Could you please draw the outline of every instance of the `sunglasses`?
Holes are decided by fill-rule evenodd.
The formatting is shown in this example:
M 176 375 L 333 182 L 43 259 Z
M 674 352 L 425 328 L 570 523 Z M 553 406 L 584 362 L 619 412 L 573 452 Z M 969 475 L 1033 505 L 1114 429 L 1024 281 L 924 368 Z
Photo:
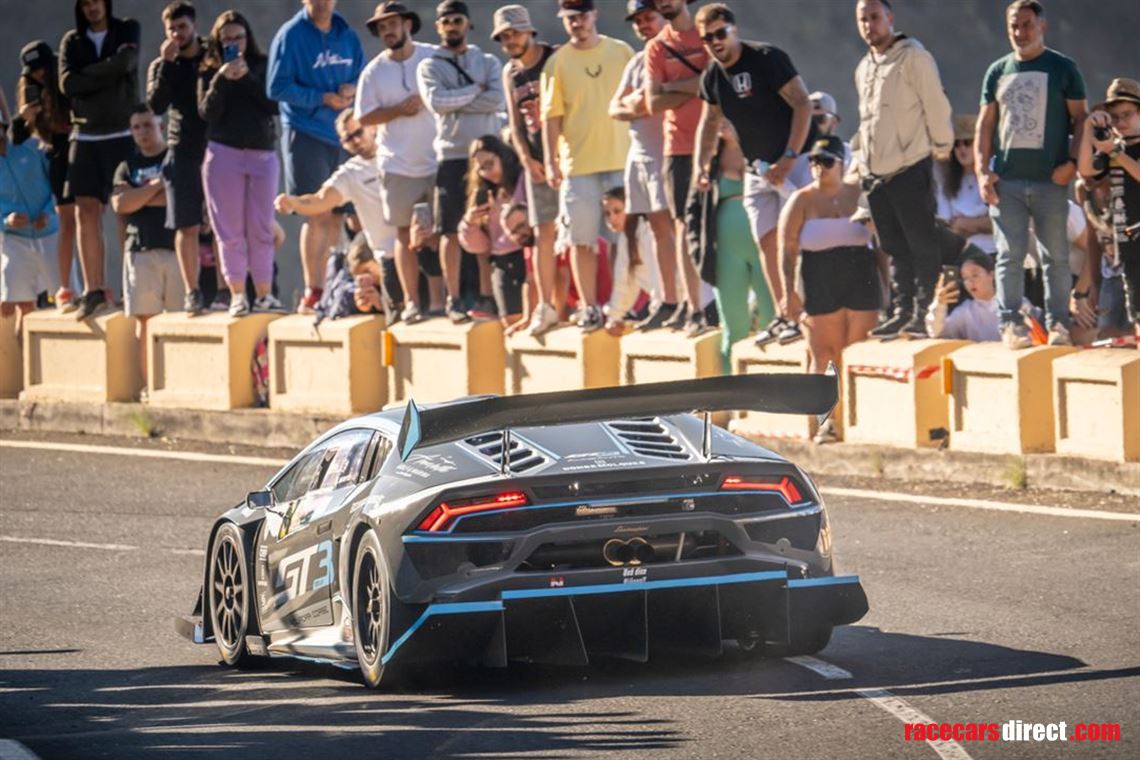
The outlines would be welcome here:
M 733 27 L 732 25 L 728 25 L 714 31 L 701 36 L 701 39 L 706 45 L 711 44 L 715 41 L 724 41 L 728 36 L 730 31 Z
M 973 139 L 965 139 L 961 140 L 956 140 L 954 144 L 955 148 L 963 146 L 971 146 L 975 143 Z
M 359 127 L 358 129 L 343 136 L 341 143 L 351 143 L 361 138 L 364 133 L 364 127 Z
M 453 16 L 448 16 L 439 20 L 439 23 L 445 26 L 457 26 L 461 25 L 466 21 L 466 17 L 462 15 L 457 15 Z
M 832 116 L 832 114 L 824 112 L 826 113 L 813 114 L 813 122 L 817 125 L 821 125 L 828 121 Z
M 809 157 L 809 163 L 812 165 L 816 165 L 826 169 L 830 169 L 836 165 L 838 160 L 833 157 L 820 155 L 822 156 L 817 156 Z

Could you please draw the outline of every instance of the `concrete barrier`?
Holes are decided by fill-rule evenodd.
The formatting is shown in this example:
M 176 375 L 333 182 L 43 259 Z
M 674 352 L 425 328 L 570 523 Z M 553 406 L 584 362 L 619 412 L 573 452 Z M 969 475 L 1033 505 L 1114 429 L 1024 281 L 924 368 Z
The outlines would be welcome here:
M 1091 349 L 1057 358 L 1052 364 L 1056 453 L 1126 462 L 1140 461 L 1140 351 L 1116 349 Z
M 554 329 L 537 338 L 518 332 L 506 340 L 506 391 L 511 394 L 535 393 L 615 386 L 620 384 L 621 340 L 601 330 L 586 334 L 575 326 L 563 326 Z
M 851 345 L 844 350 L 842 372 L 843 441 L 873 443 L 909 447 L 935 446 L 945 439 L 949 426 L 948 410 L 943 392 L 942 359 L 951 352 L 966 345 L 966 341 L 926 339 L 886 341 L 869 340 Z
M 56 310 L 40 310 L 26 316 L 23 325 L 23 356 L 24 386 L 20 399 L 83 402 L 115 402 L 136 400 L 144 383 L 140 370 L 135 320 L 120 311 L 110 312 L 79 322 L 73 314 L 64 314 Z
M 23 360 L 19 337 L 17 333 L 18 316 L 14 314 L 8 317 L 0 316 L 0 399 L 16 399 L 23 388 Z
M 384 318 L 380 316 L 359 316 L 323 321 L 315 327 L 311 315 L 291 315 L 271 322 L 268 327 L 270 380 L 270 408 L 284 411 L 350 415 L 379 411 L 388 402 L 388 380 L 382 357 Z
M 502 325 L 496 320 L 453 325 L 445 319 L 431 319 L 414 325 L 399 323 L 392 326 L 387 333 L 391 342 L 391 369 L 389 386 L 393 403 L 413 398 L 418 402 L 439 402 L 474 394 L 505 394 L 505 353 Z
M 720 349 L 721 334 L 718 329 L 692 339 L 684 337 L 680 332 L 660 329 L 646 332 L 634 332 L 621 338 L 621 384 L 628 385 L 719 376 L 722 372 Z
M 1078 349 L 1070 347 L 1044 346 L 1014 351 L 997 342 L 972 344 L 951 353 L 947 358 L 952 367 L 949 407 L 951 431 L 950 446 L 954 449 L 1009 454 L 1054 452 L 1055 442 L 1052 363 L 1057 359 Z
M 809 366 L 809 353 L 807 341 L 801 340 L 785 345 L 774 342 L 758 348 L 750 337 L 738 342 L 732 346 L 731 363 L 733 374 L 766 374 L 807 373 Z M 789 415 L 758 412 L 739 412 L 731 422 L 729 428 L 738 434 L 790 439 L 810 439 L 815 435 L 817 427 L 816 418 L 810 415 Z
M 153 316 L 147 323 L 149 403 L 156 406 L 221 410 L 251 407 L 256 402 L 251 366 L 256 343 L 267 335 L 267 326 L 283 314 L 257 313 L 241 317 L 232 317 L 224 313 L 212 313 L 192 318 L 182 311 Z

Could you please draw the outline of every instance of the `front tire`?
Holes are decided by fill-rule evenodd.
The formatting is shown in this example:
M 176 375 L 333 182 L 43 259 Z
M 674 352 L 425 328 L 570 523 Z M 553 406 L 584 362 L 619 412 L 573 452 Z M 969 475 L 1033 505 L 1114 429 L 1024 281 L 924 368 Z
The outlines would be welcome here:
M 212 545 L 206 589 L 209 601 L 209 617 L 215 641 L 223 661 L 228 667 L 247 663 L 251 656 L 246 647 L 245 638 L 251 627 L 251 586 L 242 533 L 238 527 L 231 523 L 226 523 L 219 528 Z
M 383 659 L 388 650 L 389 634 L 391 623 L 392 601 L 387 564 L 377 536 L 374 531 L 369 530 L 361 539 L 353 562 L 352 615 L 354 630 L 354 643 L 364 683 L 370 688 L 376 688 L 384 680 L 392 680 L 392 669 L 385 666 Z

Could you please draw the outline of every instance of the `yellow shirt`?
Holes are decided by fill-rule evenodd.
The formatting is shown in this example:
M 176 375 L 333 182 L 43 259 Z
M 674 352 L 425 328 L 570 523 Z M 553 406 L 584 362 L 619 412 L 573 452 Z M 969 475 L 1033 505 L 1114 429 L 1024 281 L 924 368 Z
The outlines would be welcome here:
M 630 46 L 619 40 L 601 35 L 599 44 L 589 50 L 580 50 L 569 44 L 563 45 L 547 62 L 541 76 L 541 106 L 543 120 L 562 117 L 562 134 L 558 147 L 561 171 L 568 177 L 623 170 L 630 145 L 628 124 L 611 118 L 608 114 L 609 102 L 620 83 L 625 66 L 634 54 Z

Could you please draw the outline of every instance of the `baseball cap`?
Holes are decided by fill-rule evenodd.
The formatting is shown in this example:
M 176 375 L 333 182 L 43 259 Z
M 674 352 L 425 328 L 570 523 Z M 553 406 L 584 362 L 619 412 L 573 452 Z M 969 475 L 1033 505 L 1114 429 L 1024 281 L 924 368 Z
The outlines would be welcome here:
M 1117 102 L 1127 101 L 1140 105 L 1140 83 L 1135 80 L 1126 78 L 1117 78 L 1112 81 L 1107 89 L 1105 103 L 1106 106 L 1111 105 Z
M 836 102 L 833 96 L 823 91 L 815 91 L 809 96 L 813 107 L 834 116 L 838 116 L 838 111 Z
M 497 42 L 502 33 L 511 29 L 522 32 L 537 32 L 532 22 L 528 9 L 521 5 L 514 4 L 500 7 L 495 12 L 493 18 L 493 26 L 491 38 Z
M 436 6 L 436 20 L 452 15 L 461 15 L 470 19 L 470 14 L 467 4 L 461 0 L 444 0 Z
M 589 12 L 595 10 L 595 5 L 594 0 L 560 0 L 560 9 L 556 16 L 562 17 Z
M 646 11 L 655 11 L 656 7 L 655 0 L 628 0 L 627 5 L 625 20 L 630 21 L 637 15 Z
M 954 138 L 956 141 L 961 140 L 973 140 L 975 132 L 977 118 L 977 114 L 958 114 L 953 117 Z
M 408 9 L 403 3 L 390 0 L 378 4 L 372 17 L 365 22 L 367 27 L 374 36 L 378 36 L 377 25 L 380 21 L 393 16 L 399 16 L 411 21 L 411 34 L 415 34 L 421 29 L 421 22 L 418 14 Z
M 846 151 L 842 139 L 834 135 L 829 135 L 819 138 L 814 142 L 808 155 L 811 157 L 824 156 L 832 158 L 840 162 L 844 161 Z
M 22 66 L 21 75 L 27 76 L 39 69 L 47 68 L 50 64 L 53 54 L 52 47 L 40 39 L 29 43 L 22 48 L 20 56 Z

